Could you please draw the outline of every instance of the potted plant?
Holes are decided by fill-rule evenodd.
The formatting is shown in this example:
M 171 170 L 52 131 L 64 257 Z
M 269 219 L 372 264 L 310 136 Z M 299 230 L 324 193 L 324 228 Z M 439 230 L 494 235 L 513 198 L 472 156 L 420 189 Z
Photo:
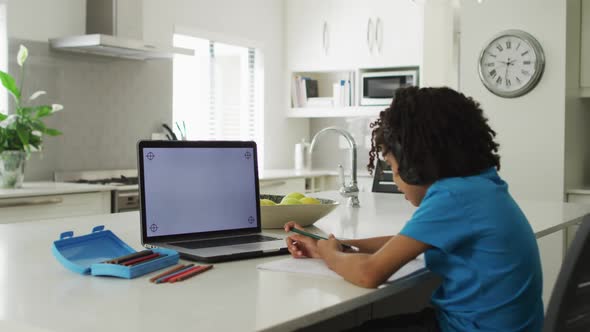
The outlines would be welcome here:
M 56 136 L 62 134 L 58 130 L 46 127 L 42 119 L 64 108 L 58 104 L 33 106 L 28 105 L 47 92 L 39 91 L 32 94 L 25 103 L 22 97 L 22 93 L 24 84 L 25 62 L 28 56 L 28 49 L 21 44 L 17 57 L 17 62 L 20 67 L 20 86 L 17 86 L 15 79 L 7 73 L 0 71 L 0 80 L 14 100 L 14 111 L 6 114 L 0 110 L 0 188 L 21 188 L 24 175 L 24 165 L 31 152 L 40 150 L 42 146 L 42 135 Z

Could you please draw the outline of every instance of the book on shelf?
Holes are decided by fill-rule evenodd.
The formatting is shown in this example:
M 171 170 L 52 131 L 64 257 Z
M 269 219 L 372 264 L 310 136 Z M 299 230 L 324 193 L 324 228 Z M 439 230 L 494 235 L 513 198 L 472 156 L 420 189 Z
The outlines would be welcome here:
M 338 82 L 333 84 L 333 101 L 334 107 L 349 107 L 353 105 L 353 97 L 352 99 L 353 91 L 352 84 L 350 80 L 341 80 Z
M 317 80 L 311 78 L 298 75 L 294 75 L 291 90 L 291 96 L 292 106 L 296 108 L 301 107 L 306 107 L 307 102 L 309 98 L 314 98 L 319 96 L 318 84 Z
M 300 75 L 293 75 L 291 85 L 291 102 L 293 108 L 316 107 L 349 107 L 355 105 L 356 94 L 354 86 L 354 72 L 349 72 L 344 75 L 339 75 L 341 79 L 336 80 L 332 87 L 332 97 L 320 97 L 318 80 L 308 77 Z

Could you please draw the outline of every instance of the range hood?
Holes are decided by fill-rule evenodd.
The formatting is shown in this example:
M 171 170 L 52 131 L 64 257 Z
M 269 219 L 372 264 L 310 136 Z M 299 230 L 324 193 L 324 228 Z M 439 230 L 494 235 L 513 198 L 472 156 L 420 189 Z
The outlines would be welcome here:
M 86 9 L 86 34 L 52 39 L 49 40 L 51 48 L 56 50 L 138 60 L 157 59 L 171 59 L 175 54 L 194 55 L 194 51 L 189 49 L 157 46 L 142 40 L 142 27 L 143 23 L 142 14 L 142 0 L 87 0 Z

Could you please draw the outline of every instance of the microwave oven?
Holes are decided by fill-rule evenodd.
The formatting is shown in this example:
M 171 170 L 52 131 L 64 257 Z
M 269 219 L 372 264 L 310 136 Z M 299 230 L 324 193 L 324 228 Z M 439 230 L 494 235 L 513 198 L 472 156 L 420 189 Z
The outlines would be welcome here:
M 410 86 L 418 86 L 418 68 L 394 70 L 360 72 L 360 99 L 359 103 L 361 106 L 382 105 L 390 105 L 397 89 Z

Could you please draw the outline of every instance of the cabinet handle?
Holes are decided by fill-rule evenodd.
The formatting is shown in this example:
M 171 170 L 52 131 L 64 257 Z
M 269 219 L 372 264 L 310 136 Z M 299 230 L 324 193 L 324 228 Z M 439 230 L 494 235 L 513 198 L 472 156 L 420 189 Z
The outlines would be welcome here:
M 377 16 L 375 27 L 375 40 L 377 52 L 379 54 L 381 54 L 382 46 L 382 37 L 383 35 L 381 29 L 382 31 L 382 22 L 380 18 L 378 17 Z
M 58 197 L 58 198 L 41 199 L 37 200 L 27 200 L 19 201 L 1 202 L 0 200 L 0 208 L 14 207 L 29 206 L 43 205 L 58 204 L 63 202 L 63 198 Z
M 372 36 L 373 22 L 372 18 L 369 18 L 367 26 L 367 31 L 366 35 L 367 39 L 367 46 L 370 54 L 371 52 L 372 54 L 373 46 L 373 39 L 370 37 Z
M 262 188 L 273 187 L 280 186 L 286 184 L 286 181 L 273 181 L 275 182 L 260 183 L 259 187 Z
M 322 36 L 323 50 L 325 55 L 327 55 L 328 51 L 328 25 L 327 21 L 324 21 L 323 28 Z

